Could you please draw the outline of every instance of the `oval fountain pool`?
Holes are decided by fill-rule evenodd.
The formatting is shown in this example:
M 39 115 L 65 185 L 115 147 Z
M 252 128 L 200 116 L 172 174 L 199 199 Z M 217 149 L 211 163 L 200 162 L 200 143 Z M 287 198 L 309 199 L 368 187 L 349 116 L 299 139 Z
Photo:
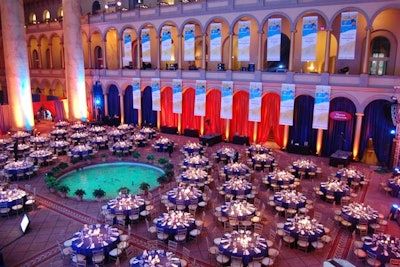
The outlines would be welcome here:
M 66 185 L 71 189 L 67 195 L 69 197 L 74 197 L 74 192 L 78 189 L 83 189 L 86 193 L 83 198 L 86 199 L 95 199 L 92 193 L 95 189 L 103 189 L 106 193 L 105 199 L 108 199 L 116 197 L 120 188 L 124 187 L 128 188 L 131 194 L 136 194 L 140 193 L 139 185 L 143 182 L 150 184 L 150 190 L 158 186 L 157 178 L 161 175 L 165 173 L 162 169 L 149 165 L 137 163 L 125 162 L 113 162 L 115 163 L 98 164 L 85 167 L 85 168 L 72 171 L 64 175 L 59 178 L 60 185 Z

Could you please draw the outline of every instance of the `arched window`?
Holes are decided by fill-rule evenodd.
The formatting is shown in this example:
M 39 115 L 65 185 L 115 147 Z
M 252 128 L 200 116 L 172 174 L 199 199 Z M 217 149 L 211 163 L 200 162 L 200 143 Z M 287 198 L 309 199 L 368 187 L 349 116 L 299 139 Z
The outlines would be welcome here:
M 370 69 L 369 74 L 372 75 L 386 75 L 388 62 L 390 53 L 390 43 L 388 39 L 384 37 L 380 36 L 378 36 L 372 40 L 371 45 L 370 65 Z
M 101 6 L 99 2 L 100 1 L 94 1 L 92 5 L 92 14 L 96 14 L 101 12 Z
M 103 61 L 102 48 L 100 46 L 96 46 L 94 51 L 95 53 L 95 68 L 97 69 L 104 68 Z
M 63 19 L 63 11 L 62 7 L 60 7 L 57 12 L 57 19 L 58 21 L 62 21 Z
M 46 50 L 45 56 L 46 54 L 46 69 L 50 69 L 51 68 L 51 64 L 50 60 L 51 60 L 50 54 L 50 50 L 48 47 Z
M 49 10 L 45 10 L 43 13 L 43 21 L 47 23 L 50 22 L 51 17 L 50 14 Z
M 29 16 L 29 23 L 32 24 L 36 24 L 37 22 L 37 17 L 35 13 L 31 13 Z
M 33 59 L 32 65 L 34 69 L 38 69 L 39 67 L 39 57 L 38 52 L 35 48 L 35 50 L 33 50 L 32 55 L 32 61 Z

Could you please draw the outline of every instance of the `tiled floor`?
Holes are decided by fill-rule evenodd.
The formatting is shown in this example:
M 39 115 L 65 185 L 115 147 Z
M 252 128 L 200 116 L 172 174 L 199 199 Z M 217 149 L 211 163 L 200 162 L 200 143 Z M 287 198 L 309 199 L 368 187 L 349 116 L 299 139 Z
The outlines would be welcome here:
M 28 181 L 17 182 L 22 189 L 26 183 L 36 188 L 38 204 L 36 209 L 28 212 L 31 220 L 31 230 L 26 234 L 22 236 L 19 226 L 22 215 L 12 215 L 9 219 L 0 217 L 0 249 L 6 266 L 70 266 L 68 260 L 63 261 L 57 247 L 57 241 L 63 242 L 68 239 L 86 223 L 88 224 L 98 222 L 101 203 L 94 201 L 78 201 L 74 199 L 65 199 L 49 191 L 44 183 L 44 175 L 50 167 L 40 169 L 39 175 Z M 352 252 L 352 241 L 360 237 L 340 228 L 337 224 L 333 242 L 326 246 L 323 250 L 306 253 L 299 250 L 283 246 L 276 266 L 292 267 L 311 266 L 322 266 L 324 260 L 334 257 L 347 259 L 357 266 L 364 266 L 363 262 L 357 261 Z M 373 170 L 377 166 L 369 166 L 358 162 L 354 162 L 350 165 L 360 169 L 369 175 L 371 183 L 358 192 L 357 200 L 366 202 L 386 216 L 389 212 L 392 204 L 400 204 L 398 199 L 384 193 L 379 187 L 379 183 L 389 177 L 391 173 L 379 173 Z M 189 241 L 184 245 L 189 249 L 198 266 L 217 266 L 215 260 L 208 257 L 206 237 L 212 242 L 214 238 L 222 235 L 223 228 L 213 217 L 213 206 L 220 204 L 224 200 L 214 191 L 212 200 L 205 212 L 205 230 L 202 236 L 196 241 Z M 294 160 L 300 158 L 312 158 L 323 170 L 323 178 L 319 180 L 301 180 L 301 190 L 311 197 L 312 187 L 325 179 L 328 175 L 336 171 L 336 167 L 330 167 L 327 158 L 289 154 L 276 149 L 275 155 L 281 168 L 285 168 Z M 138 253 L 146 246 L 146 240 L 151 238 L 147 235 L 145 222 L 143 221 L 138 224 L 132 226 L 130 241 Z M 268 237 L 269 229 L 275 227 L 277 221 L 283 221 L 283 218 L 275 216 L 275 212 L 267 206 L 263 219 L 265 237 Z M 167 135 L 179 145 L 170 161 L 175 164 L 176 170 L 183 157 L 179 152 L 180 146 L 189 140 L 199 141 L 195 138 L 174 135 Z M 315 210 L 323 214 L 322 222 L 326 222 L 329 217 L 333 217 L 333 205 L 315 198 Z M 245 155 L 244 146 L 224 143 L 220 143 L 207 149 L 208 156 L 222 146 L 232 146 L 241 152 L 242 159 Z M 400 229 L 397 223 L 389 220 L 389 226 L 387 232 L 399 237 Z M 51 122 L 42 122 L 35 126 L 43 135 L 52 128 Z M 266 203 L 270 192 L 264 188 L 260 188 L 259 195 L 260 201 Z M 120 266 L 129 266 L 127 257 L 122 257 Z M 143 151 L 142 155 L 147 155 L 151 148 L 138 148 Z M 257 172 L 255 179 L 259 179 L 265 173 Z M 99 155 L 89 163 L 101 161 Z M 119 160 L 111 155 L 108 157 L 108 161 Z M 218 170 L 222 166 L 220 162 L 214 169 Z M 115 266 L 114 262 L 105 264 L 107 266 Z M 157 157 L 166 156 L 160 153 L 156 153 Z M 130 157 L 122 160 L 134 160 Z M 60 161 L 67 160 L 61 156 Z M 162 212 L 162 207 L 158 213 Z

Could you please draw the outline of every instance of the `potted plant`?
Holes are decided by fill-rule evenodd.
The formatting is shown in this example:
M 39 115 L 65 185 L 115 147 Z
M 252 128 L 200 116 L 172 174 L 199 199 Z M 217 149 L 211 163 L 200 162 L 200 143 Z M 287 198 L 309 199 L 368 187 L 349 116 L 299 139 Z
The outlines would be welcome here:
M 174 167 L 175 166 L 171 163 L 168 162 L 163 165 L 165 166 L 163 166 L 165 170 L 172 170 Z
M 125 195 L 129 194 L 130 191 L 129 188 L 125 187 L 120 187 L 122 188 L 119 188 L 118 192 L 121 194 L 125 194 Z
M 169 181 L 169 179 L 166 174 L 162 174 L 164 175 L 160 175 L 157 179 L 157 182 L 162 186 Z
M 158 161 L 159 165 L 163 166 L 164 164 L 168 163 L 168 160 L 166 158 L 162 157 L 158 159 Z
M 155 155 L 154 154 L 151 154 L 147 155 L 147 158 L 148 162 L 152 164 L 155 158 Z
M 70 190 L 70 188 L 66 185 L 59 185 L 57 189 L 58 189 L 58 191 L 63 199 L 64 198 L 65 198 L 67 194 Z
M 77 198 L 77 200 L 81 201 L 83 199 L 83 195 L 87 194 L 86 193 L 83 189 L 77 189 L 74 193 L 74 194 Z
M 101 155 L 102 161 L 105 162 L 107 157 L 107 153 L 106 155 L 105 153 Z
M 50 192 L 54 193 L 55 192 L 58 185 L 58 181 L 57 180 L 54 176 L 50 175 L 47 175 L 45 179 L 45 182 L 47 186 L 50 191 Z
M 143 191 L 144 195 L 147 195 L 148 193 L 148 189 L 149 191 L 150 185 L 148 183 L 144 182 L 143 182 L 139 185 L 139 189 Z
M 101 201 L 102 199 L 105 195 L 105 191 L 99 188 L 100 189 L 96 189 L 93 191 L 93 195 L 97 200 Z
M 133 156 L 134 160 L 137 161 L 141 156 L 140 152 L 138 151 L 134 151 Z

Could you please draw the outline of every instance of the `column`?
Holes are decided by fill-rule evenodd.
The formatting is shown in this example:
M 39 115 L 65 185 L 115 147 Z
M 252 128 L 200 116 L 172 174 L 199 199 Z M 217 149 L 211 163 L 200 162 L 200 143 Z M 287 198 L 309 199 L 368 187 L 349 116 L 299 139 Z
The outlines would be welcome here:
M 67 89 L 69 112 L 69 120 L 79 120 L 86 121 L 88 110 L 86 99 L 86 88 L 85 81 L 84 62 L 82 40 L 80 20 L 81 22 L 80 0 L 63 0 L 62 5 L 64 12 L 64 24 L 69 26 L 64 28 L 64 42 L 65 64 L 66 87 Z
M 202 64 L 201 68 L 204 70 L 206 70 L 206 34 L 203 34 L 202 39 Z
M 230 119 L 225 119 L 226 123 L 225 137 L 224 140 L 229 140 L 230 126 Z
M 27 48 L 28 58 L 28 62 L 29 68 L 32 68 L 33 64 L 32 66 L 32 59 L 31 52 L 32 54 L 31 47 L 28 43 Z
M 318 129 L 317 132 L 316 149 L 316 154 L 320 156 L 322 147 L 323 135 L 323 129 Z
M 326 42 L 325 59 L 323 72 L 325 73 L 328 73 L 329 71 L 329 65 L 330 47 L 330 39 L 331 29 L 327 29 L 326 34 Z
M 161 121 L 161 111 L 157 111 L 157 129 L 160 129 Z
M 141 69 L 141 57 L 140 44 L 140 40 L 138 36 L 136 44 L 137 43 L 136 47 L 137 49 L 137 69 Z M 140 123 L 139 125 L 141 125 Z
M 65 69 L 65 58 L 64 43 L 62 42 L 60 42 L 61 50 L 62 51 L 61 56 L 61 68 L 64 69 Z
M 162 51 L 160 51 L 161 47 L 161 41 L 159 36 L 156 36 L 157 43 L 156 41 L 157 46 L 156 51 L 157 49 L 157 70 L 161 70 L 160 52 Z
M 49 43 L 49 61 L 50 61 L 49 63 L 50 69 L 53 69 L 53 58 L 52 45 L 53 44 Z
M 105 40 L 104 39 L 102 43 L 103 57 L 103 68 L 106 69 L 107 69 L 107 41 Z
M 182 68 L 182 36 L 180 35 L 178 35 L 178 53 L 177 57 L 178 63 L 177 61 L 178 65 L 178 69 L 181 70 Z
M 251 142 L 255 143 L 257 142 L 258 130 L 258 122 L 254 122 L 253 131 L 253 136 Z
M 289 125 L 284 125 L 284 134 L 283 143 L 283 147 L 286 148 L 288 143 L 289 133 Z
M 263 57 L 262 40 L 263 33 L 261 30 L 258 34 L 258 60 L 257 69 L 258 71 L 262 71 L 263 67 L 263 61 L 264 63 Z
M 289 72 L 293 72 L 294 58 L 294 46 L 295 34 L 296 30 L 292 30 L 290 40 L 291 40 L 290 45 L 289 63 L 288 70 Z
M 124 45 L 124 41 L 122 36 L 120 40 L 120 45 L 118 53 L 119 63 L 119 68 L 122 69 L 123 67 L 123 62 L 122 53 Z
M 91 69 L 92 69 L 93 64 L 92 61 L 92 54 L 91 45 L 91 41 L 89 38 L 87 42 L 88 50 L 88 68 Z
M 362 74 L 368 74 L 369 61 L 370 53 L 370 43 L 371 27 L 367 27 L 366 30 L 366 38 L 364 51 L 364 56 L 362 70 Z
M 103 92 L 104 102 L 104 111 L 105 115 L 104 113 L 105 116 L 109 116 L 108 105 L 108 98 L 107 93 Z
M 4 0 L 0 2 L 2 32 L 3 44 L 5 59 L 5 66 L 6 80 L 8 89 L 7 91 L 9 104 L 12 108 L 11 121 L 13 128 L 32 130 L 34 126 L 34 118 L 32 102 L 31 88 L 29 67 L 28 58 L 28 52 L 25 46 L 26 42 L 25 36 L 23 0 Z
M 41 44 L 38 44 L 38 69 L 41 69 L 42 67 L 42 57 L 41 48 Z
M 233 35 L 231 32 L 229 35 L 229 47 L 228 52 L 229 50 L 228 59 L 228 70 L 232 70 L 232 59 L 233 49 L 232 50 L 233 43 L 232 45 L 233 41 Z
M 358 160 L 359 160 L 359 149 L 361 132 L 362 120 L 364 114 L 360 113 L 356 113 L 356 126 L 354 135 L 353 150 L 353 159 Z
M 120 100 L 120 112 L 121 112 L 120 116 L 121 120 L 121 124 L 124 124 L 124 94 L 120 93 L 122 94 L 119 94 Z

